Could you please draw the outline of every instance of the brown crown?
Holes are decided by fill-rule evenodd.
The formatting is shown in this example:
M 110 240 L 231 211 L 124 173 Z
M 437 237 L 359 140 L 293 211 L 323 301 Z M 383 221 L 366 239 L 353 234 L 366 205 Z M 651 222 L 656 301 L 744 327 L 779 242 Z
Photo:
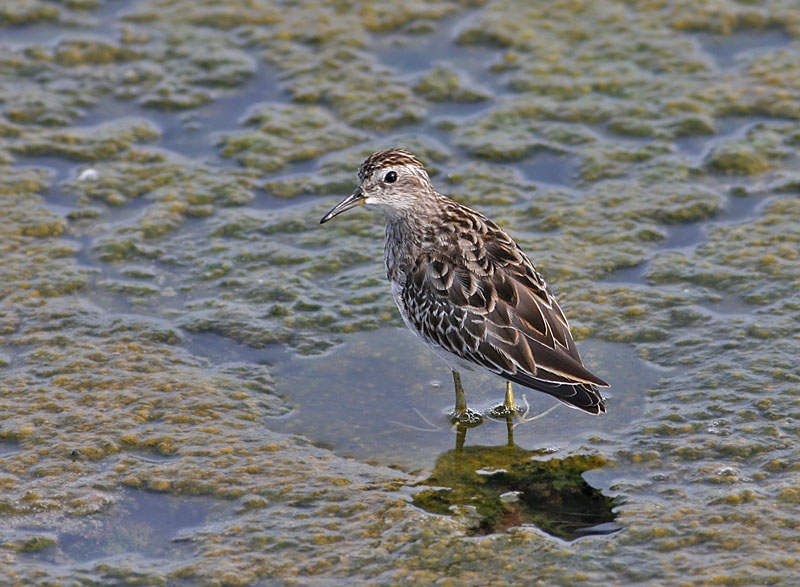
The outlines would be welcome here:
M 362 164 L 358 172 L 359 180 L 362 181 L 373 173 L 377 169 L 398 165 L 415 165 L 421 168 L 424 167 L 418 158 L 408 151 L 401 149 L 387 149 L 375 153 L 368 157 Z

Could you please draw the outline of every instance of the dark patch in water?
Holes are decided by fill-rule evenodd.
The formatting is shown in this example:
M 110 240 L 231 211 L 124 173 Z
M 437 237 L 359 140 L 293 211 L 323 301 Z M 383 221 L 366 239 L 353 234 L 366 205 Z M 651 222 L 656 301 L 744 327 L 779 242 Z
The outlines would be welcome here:
M 504 446 L 463 446 L 466 428 L 458 427 L 456 448 L 439 455 L 433 473 L 421 484 L 435 487 L 416 494 L 413 499 L 415 505 L 436 514 L 462 513 L 469 517 L 470 534 L 487 535 L 505 531 L 512 527 L 533 525 L 550 535 L 569 541 L 585 536 L 612 533 L 622 528 L 615 523 L 615 501 L 588 483 L 582 476 L 584 472 L 604 466 L 606 462 L 600 457 L 581 455 L 541 460 L 542 452 L 525 450 L 513 444 L 513 428 L 509 426 L 509 442 Z

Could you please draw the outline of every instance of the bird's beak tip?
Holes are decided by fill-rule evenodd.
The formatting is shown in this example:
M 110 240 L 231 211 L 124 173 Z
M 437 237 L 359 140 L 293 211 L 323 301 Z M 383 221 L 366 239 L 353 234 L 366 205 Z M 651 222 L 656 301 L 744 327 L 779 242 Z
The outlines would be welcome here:
M 359 187 L 353 193 L 331 209 L 320 221 L 320 224 L 323 224 L 339 214 L 353 208 L 361 205 L 365 203 L 365 196 Z

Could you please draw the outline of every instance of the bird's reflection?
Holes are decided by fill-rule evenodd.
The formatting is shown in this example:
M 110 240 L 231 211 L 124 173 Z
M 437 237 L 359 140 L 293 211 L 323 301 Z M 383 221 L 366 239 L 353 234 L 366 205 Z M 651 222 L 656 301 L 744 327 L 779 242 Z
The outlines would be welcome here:
M 532 525 L 553 536 L 569 541 L 585 536 L 611 533 L 621 529 L 615 522 L 614 501 L 586 482 L 582 476 L 584 472 L 604 466 L 606 461 L 600 456 L 577 455 L 540 461 L 545 452 L 526 450 L 515 445 L 513 439 L 513 422 L 510 416 L 507 420 L 509 442 L 500 446 L 464 446 L 468 427 L 459 425 L 456 430 L 456 448 L 439 455 L 432 475 L 421 484 L 433 487 L 414 495 L 415 504 L 433 513 L 444 514 L 460 513 L 468 519 L 472 535 L 485 535 L 504 531 L 513 526 Z

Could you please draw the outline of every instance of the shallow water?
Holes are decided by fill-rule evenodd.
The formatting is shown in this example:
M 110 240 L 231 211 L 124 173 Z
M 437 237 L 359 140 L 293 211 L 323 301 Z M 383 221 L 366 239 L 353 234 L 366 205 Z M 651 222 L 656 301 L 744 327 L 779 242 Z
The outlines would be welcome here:
M 449 367 L 434 355 L 404 327 L 372 331 L 352 336 L 347 342 L 319 357 L 297 357 L 275 368 L 276 390 L 292 408 L 292 412 L 277 419 L 270 426 L 282 432 L 300 434 L 341 454 L 362 460 L 412 470 L 430 470 L 439 454 L 454 447 L 457 434 L 447 414 L 453 407 L 454 396 Z M 615 387 L 607 393 L 609 412 L 603 417 L 588 418 L 544 394 L 516 386 L 517 401 L 528 410 L 514 428 L 513 441 L 526 448 L 571 454 L 587 444 L 597 435 L 611 432 L 641 416 L 647 400 L 643 392 L 669 372 L 636 358 L 628 346 L 600 341 L 588 341 L 580 346 L 586 364 L 602 377 L 614 377 Z M 469 407 L 482 412 L 503 401 L 504 385 L 500 379 L 476 372 L 462 374 Z M 469 444 L 493 446 L 506 444 L 507 439 L 506 420 L 489 420 L 466 434 Z M 524 421 L 552 408 L 556 408 L 539 420 Z M 580 419 L 580 428 L 574 428 L 567 423 Z
M 115 505 L 102 514 L 80 519 L 75 524 L 61 525 L 51 530 L 47 528 L 36 528 L 36 535 L 52 533 L 54 544 L 31 553 L 30 558 L 44 564 L 56 566 L 73 560 L 77 568 L 88 562 L 95 564 L 126 559 L 132 564 L 136 564 L 137 559 L 166 561 L 183 556 L 192 550 L 191 535 L 194 528 L 213 525 L 210 513 L 215 507 L 222 509 L 216 501 L 202 498 L 164 496 L 154 493 L 127 490 L 122 492 Z
M 351 8 L 315 3 L 77 2 L 57 5 L 36 0 L 5 6 L 0 37 L 0 464 L 1 563 L 8 583 L 412 584 L 452 581 L 459 584 L 790 584 L 796 575 L 798 386 L 800 65 L 794 2 L 738 3 L 706 11 L 690 5 L 553 2 L 545 10 L 526 2 L 366 4 Z M 449 369 L 402 327 L 383 276 L 381 217 L 360 209 L 320 228 L 318 218 L 353 187 L 358 164 L 369 152 L 390 146 L 410 148 L 425 160 L 437 188 L 501 222 L 529 253 L 567 312 L 584 361 L 609 383 L 606 415 L 595 417 L 572 410 L 543 394 L 515 387 L 527 410 L 519 420 L 487 420 L 477 428 L 455 429 L 446 417 L 454 399 Z M 503 381 L 473 372 L 464 376 L 469 406 L 482 411 L 502 399 Z

